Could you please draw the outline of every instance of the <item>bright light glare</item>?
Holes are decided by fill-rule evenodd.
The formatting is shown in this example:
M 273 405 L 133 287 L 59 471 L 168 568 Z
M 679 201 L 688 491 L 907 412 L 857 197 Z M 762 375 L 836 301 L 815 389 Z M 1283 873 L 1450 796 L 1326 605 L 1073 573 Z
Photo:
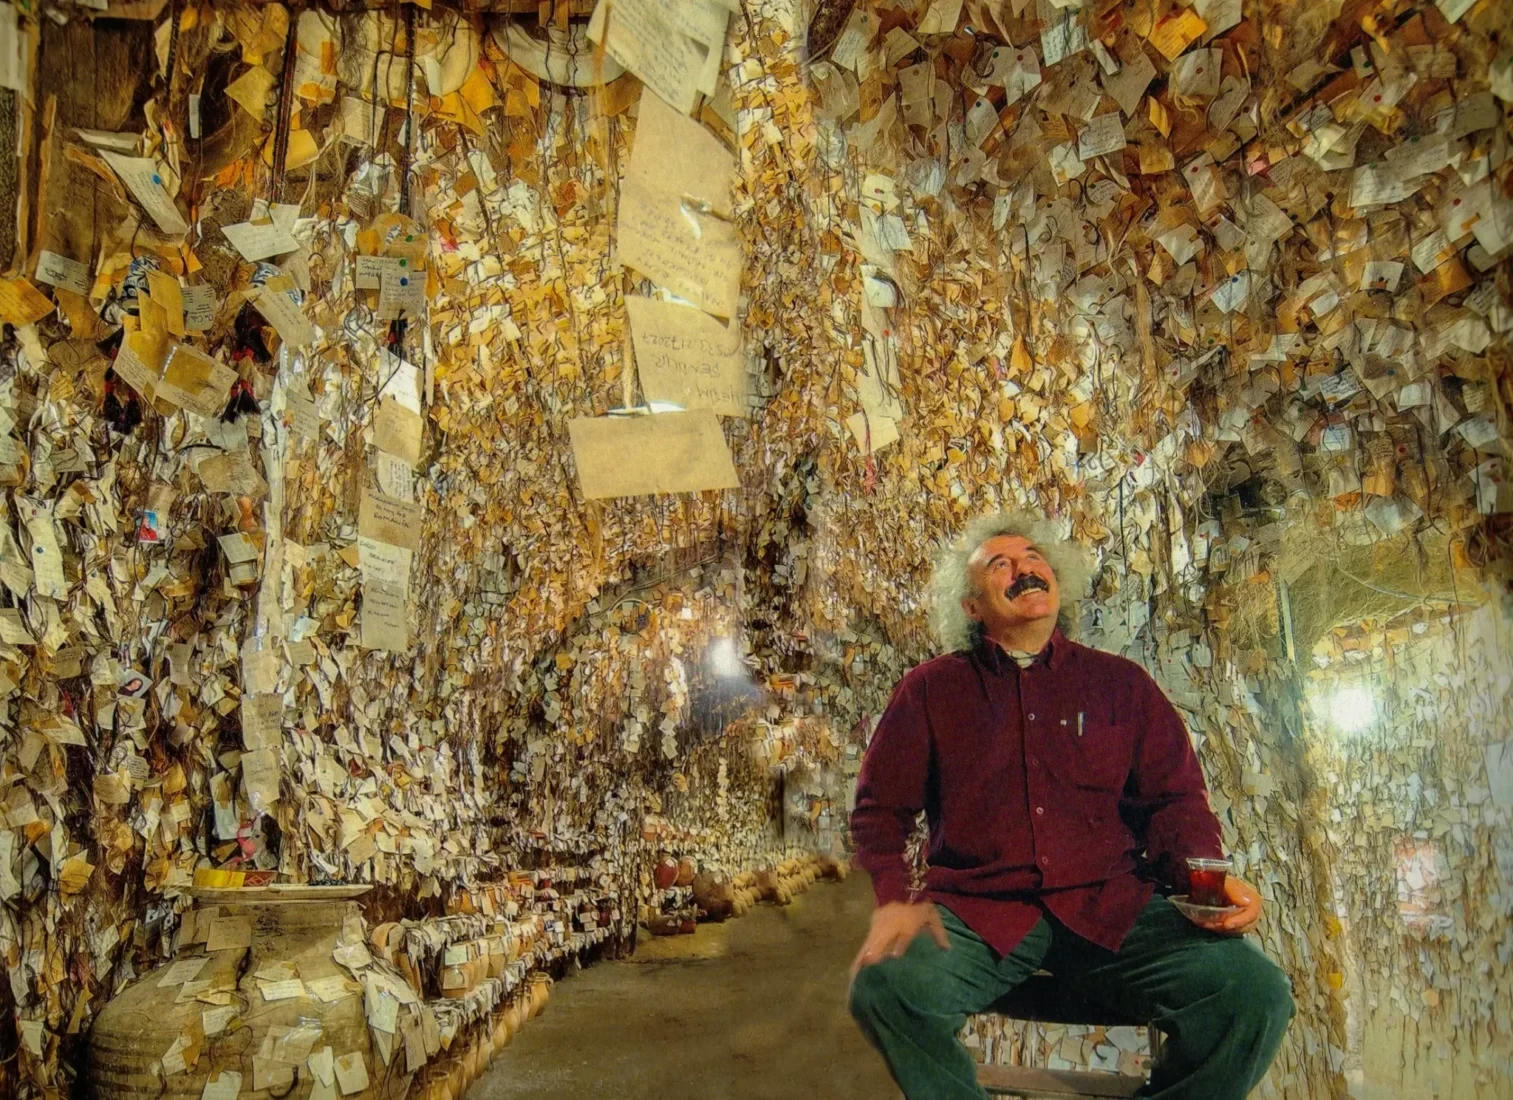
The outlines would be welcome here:
M 1374 696 L 1367 687 L 1356 685 L 1338 688 L 1329 699 L 1329 718 L 1341 732 L 1348 733 L 1360 732 L 1370 726 L 1376 718 L 1376 708 Z
M 710 650 L 709 656 L 710 664 L 716 675 L 725 678 L 733 678 L 742 677 L 747 673 L 735 641 L 729 638 L 720 638 L 715 641 Z

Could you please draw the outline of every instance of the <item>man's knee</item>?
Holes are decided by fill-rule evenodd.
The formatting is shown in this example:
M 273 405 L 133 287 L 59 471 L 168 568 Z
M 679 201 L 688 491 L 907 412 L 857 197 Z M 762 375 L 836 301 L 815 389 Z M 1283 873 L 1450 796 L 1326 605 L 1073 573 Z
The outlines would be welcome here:
M 888 1014 L 899 1007 L 901 1000 L 896 987 L 889 979 L 886 971 L 888 963 L 881 963 L 863 967 L 853 978 L 849 994 L 849 1005 L 852 1016 L 859 1022 L 866 1023 Z
M 1233 1010 L 1237 1016 L 1251 1022 L 1259 1030 L 1281 1034 L 1295 1013 L 1290 981 L 1279 965 L 1257 950 L 1246 950 L 1243 964 L 1236 966 L 1228 988 Z

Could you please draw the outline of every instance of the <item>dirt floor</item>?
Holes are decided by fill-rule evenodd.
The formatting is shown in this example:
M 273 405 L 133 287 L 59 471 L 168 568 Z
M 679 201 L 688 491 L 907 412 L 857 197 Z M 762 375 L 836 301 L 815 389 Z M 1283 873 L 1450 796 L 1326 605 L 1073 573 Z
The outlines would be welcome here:
M 762 905 L 738 920 L 700 927 L 697 936 L 646 940 L 633 961 L 596 964 L 557 984 L 545 1013 L 526 1026 L 467 1094 L 470 1100 L 899 1100 L 883 1064 L 857 1030 L 846 1009 L 847 968 L 865 932 L 872 894 L 864 876 L 852 876 L 845 884 L 815 883 L 788 908 Z

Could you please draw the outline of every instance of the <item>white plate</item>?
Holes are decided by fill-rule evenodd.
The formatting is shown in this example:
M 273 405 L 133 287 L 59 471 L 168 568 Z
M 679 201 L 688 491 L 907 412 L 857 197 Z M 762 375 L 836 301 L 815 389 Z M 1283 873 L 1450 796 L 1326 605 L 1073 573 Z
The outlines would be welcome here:
M 1169 900 L 1180 912 L 1189 917 L 1194 917 L 1205 920 L 1227 916 L 1241 911 L 1241 907 L 1235 905 L 1219 907 L 1203 906 L 1190 903 L 1185 895 L 1173 895 Z

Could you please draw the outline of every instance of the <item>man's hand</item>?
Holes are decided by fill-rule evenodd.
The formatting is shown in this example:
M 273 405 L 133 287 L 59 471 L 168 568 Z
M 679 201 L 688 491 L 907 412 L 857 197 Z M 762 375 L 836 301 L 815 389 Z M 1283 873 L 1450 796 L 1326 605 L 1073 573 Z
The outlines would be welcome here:
M 929 902 L 892 902 L 876 908 L 872 915 L 869 933 L 852 965 L 851 972 L 853 978 L 861 968 L 880 962 L 884 959 L 903 955 L 917 935 L 927 931 L 943 949 L 950 949 L 948 937 L 935 905 Z
M 1227 876 L 1225 891 L 1228 905 L 1240 907 L 1237 912 L 1214 917 L 1188 917 L 1193 923 L 1209 931 L 1223 934 L 1240 935 L 1249 931 L 1260 919 L 1262 908 L 1261 898 L 1255 887 L 1235 876 Z

